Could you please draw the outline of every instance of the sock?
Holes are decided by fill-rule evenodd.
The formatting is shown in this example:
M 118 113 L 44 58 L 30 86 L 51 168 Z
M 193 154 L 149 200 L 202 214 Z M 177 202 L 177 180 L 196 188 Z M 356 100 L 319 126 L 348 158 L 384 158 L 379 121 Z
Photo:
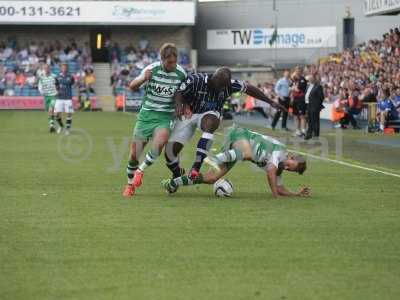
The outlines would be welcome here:
M 381 131 L 384 131 L 384 124 L 380 124 L 380 126 L 379 126 Z
M 207 157 L 209 149 L 210 149 L 213 142 L 213 134 L 211 133 L 203 132 L 202 136 L 198 142 L 197 147 L 196 155 L 196 159 L 192 167 L 193 169 L 200 170 L 201 167 L 204 159 Z
M 54 127 L 54 116 L 53 115 L 48 117 L 49 125 L 50 127 Z
M 58 124 L 59 124 L 60 127 L 64 127 L 64 123 L 63 125 L 62 118 L 61 117 L 57 117 L 57 119 L 56 119 Z
M 66 122 L 66 129 L 70 129 L 72 125 L 72 117 L 67 117 Z
M 138 162 L 136 161 L 130 160 L 128 163 L 126 171 L 128 179 L 128 184 L 132 184 L 134 176 L 134 172 L 137 170 L 138 166 Z
M 220 162 L 218 163 L 225 163 L 239 161 L 243 160 L 243 156 L 242 152 L 238 149 L 230 149 L 230 150 L 219 153 L 214 157 Z
M 174 178 L 181 176 L 181 169 L 179 163 L 179 159 L 177 156 L 173 161 L 169 162 L 166 163 L 167 167 L 169 168 L 172 173 Z
M 170 184 L 172 187 L 185 186 L 190 185 L 199 184 L 203 183 L 203 178 L 201 175 L 197 178 L 193 180 L 186 175 L 183 175 L 183 176 L 175 178 L 170 180 Z
M 158 157 L 159 155 L 155 150 L 151 149 L 152 150 L 148 151 L 145 157 L 145 160 L 140 164 L 139 169 L 142 171 L 144 171 L 144 169 L 152 165 Z

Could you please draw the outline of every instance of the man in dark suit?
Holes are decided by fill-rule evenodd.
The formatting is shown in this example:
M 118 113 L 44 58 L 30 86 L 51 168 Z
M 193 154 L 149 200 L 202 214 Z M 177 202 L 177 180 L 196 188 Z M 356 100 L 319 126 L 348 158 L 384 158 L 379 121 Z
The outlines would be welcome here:
M 320 111 L 325 107 L 322 105 L 324 98 L 324 93 L 322 87 L 316 79 L 314 75 L 309 75 L 307 79 L 308 79 L 309 85 L 308 85 L 305 97 L 306 102 L 308 105 L 307 109 L 308 117 L 308 128 L 307 133 L 305 137 L 306 140 L 310 139 L 314 136 L 315 137 L 319 137 L 320 127 Z

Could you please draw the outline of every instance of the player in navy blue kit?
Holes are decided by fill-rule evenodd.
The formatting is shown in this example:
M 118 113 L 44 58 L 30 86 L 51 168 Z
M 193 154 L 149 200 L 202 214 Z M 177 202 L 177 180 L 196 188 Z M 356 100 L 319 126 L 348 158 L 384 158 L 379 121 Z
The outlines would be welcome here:
M 202 131 L 202 135 L 197 144 L 196 157 L 191 169 L 189 176 L 194 179 L 199 177 L 202 164 L 204 159 L 207 155 L 213 141 L 214 133 L 219 127 L 222 107 L 224 103 L 233 93 L 240 92 L 245 93 L 255 98 L 269 103 L 273 106 L 279 109 L 286 110 L 284 107 L 268 98 L 263 92 L 256 87 L 239 80 L 235 80 L 231 79 L 231 72 L 229 68 L 225 67 L 220 67 L 212 74 L 205 74 L 201 73 L 189 75 L 185 82 L 182 83 L 175 96 L 179 99 L 175 103 L 183 103 L 183 107 L 177 107 L 177 112 L 178 116 L 186 115 L 184 119 L 178 119 L 171 135 L 165 151 L 167 165 L 174 177 L 180 177 L 185 171 L 180 167 L 178 156 L 184 145 L 188 141 L 192 138 L 197 128 Z
M 55 108 L 54 110 L 56 114 L 56 119 L 59 125 L 57 133 L 61 133 L 64 127 L 62 120 L 62 114 L 64 111 L 67 115 L 66 120 L 66 129 L 65 133 L 67 136 L 70 132 L 72 124 L 72 113 L 74 112 L 72 98 L 72 90 L 75 83 L 73 76 L 69 74 L 68 69 L 68 65 L 65 63 L 61 65 L 61 72 L 56 78 L 56 86 L 58 93 L 57 98 L 55 104 Z

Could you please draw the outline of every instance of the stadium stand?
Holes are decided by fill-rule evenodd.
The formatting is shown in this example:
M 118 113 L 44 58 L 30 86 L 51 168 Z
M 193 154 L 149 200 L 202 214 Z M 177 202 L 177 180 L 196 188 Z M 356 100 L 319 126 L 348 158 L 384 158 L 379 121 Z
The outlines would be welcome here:
M 400 87 L 400 33 L 399 28 L 395 28 L 384 34 L 381 40 L 370 40 L 357 46 L 353 49 L 347 49 L 340 53 L 336 53 L 329 56 L 321 58 L 317 65 L 311 65 L 306 68 L 308 73 L 318 74 L 325 90 L 327 101 L 334 102 L 338 100 L 342 90 L 346 96 L 343 100 L 347 100 L 347 107 L 352 100 L 359 100 L 365 103 L 373 103 L 382 98 L 382 89 L 389 89 L 391 94 L 391 99 L 399 111 Z M 392 127 L 398 129 L 396 120 L 386 124 Z M 375 121 L 375 114 L 369 114 L 369 121 Z
M 0 96 L 15 97 L 40 97 L 37 84 L 39 78 L 43 73 L 43 64 L 50 64 L 52 73 L 56 75 L 60 74 L 60 65 L 67 62 L 69 71 L 73 74 L 77 84 L 77 88 L 73 92 L 74 99 L 77 107 L 96 108 L 96 97 L 93 85 L 95 78 L 93 71 L 90 49 L 87 44 L 80 46 L 72 39 L 67 44 L 56 40 L 52 43 L 46 43 L 42 41 L 37 42 L 33 41 L 21 44 L 16 40 L 11 38 L 6 41 L 0 42 Z

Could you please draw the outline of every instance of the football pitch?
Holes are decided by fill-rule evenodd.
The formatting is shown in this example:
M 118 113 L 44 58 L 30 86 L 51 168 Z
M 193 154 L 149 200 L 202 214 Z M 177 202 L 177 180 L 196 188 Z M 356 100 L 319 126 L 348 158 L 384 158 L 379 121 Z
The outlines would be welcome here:
M 143 185 L 131 201 L 122 197 L 129 146 L 135 115 L 120 113 L 76 113 L 73 122 L 73 133 L 69 136 L 48 134 L 45 112 L 0 112 L 0 299 L 217 299 L 342 299 L 400 299 L 400 178 L 393 176 L 316 159 L 308 159 L 308 169 L 304 175 L 284 174 L 284 183 L 292 190 L 302 185 L 311 187 L 312 198 L 273 199 L 266 183 L 265 175 L 246 163 L 237 164 L 228 176 L 235 188 L 233 198 L 215 198 L 211 186 L 184 187 L 169 197 L 162 189 L 159 182 L 170 175 L 162 158 L 146 171 Z M 398 136 L 367 135 L 362 132 L 347 131 L 341 139 L 341 160 L 368 168 L 382 170 L 392 174 L 400 174 L 400 149 Z M 185 148 L 182 158 L 185 168 L 189 169 L 194 156 L 195 140 Z M 329 130 L 322 133 L 327 139 L 329 157 L 334 158 L 335 131 Z M 300 150 L 316 153 L 313 145 L 299 143 Z M 254 129 L 280 137 L 283 133 L 262 128 Z M 218 149 L 222 142 L 223 127 L 214 145 Z

